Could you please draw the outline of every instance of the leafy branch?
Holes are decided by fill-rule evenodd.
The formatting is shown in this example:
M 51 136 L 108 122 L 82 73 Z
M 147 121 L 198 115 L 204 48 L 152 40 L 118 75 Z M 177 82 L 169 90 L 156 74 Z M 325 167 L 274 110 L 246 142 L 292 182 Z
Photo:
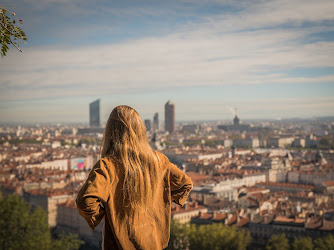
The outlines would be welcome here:
M 8 45 L 11 44 L 17 49 L 21 52 L 23 52 L 19 47 L 22 42 L 22 40 L 25 44 L 27 40 L 26 35 L 22 29 L 16 25 L 16 21 L 18 21 L 22 24 L 22 20 L 17 18 L 15 13 L 12 13 L 13 19 L 13 21 L 7 14 L 8 11 L 0 6 L 0 35 L 1 53 L 1 57 L 5 56 L 7 52 L 9 49 Z

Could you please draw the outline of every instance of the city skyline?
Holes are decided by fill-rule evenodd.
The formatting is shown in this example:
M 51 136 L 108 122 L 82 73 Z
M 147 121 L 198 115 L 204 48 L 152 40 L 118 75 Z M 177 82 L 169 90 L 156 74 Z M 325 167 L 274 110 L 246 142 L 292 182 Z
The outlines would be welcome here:
M 223 117 L 219 117 L 206 119 L 183 119 L 182 116 L 175 112 L 175 124 L 179 123 L 180 124 L 186 123 L 193 124 L 199 122 L 219 122 L 223 122 L 223 124 L 233 124 L 236 116 L 237 116 L 241 123 L 253 122 L 282 121 L 296 121 L 327 120 L 334 120 L 334 115 L 327 115 L 302 116 L 274 117 L 264 117 L 240 116 L 240 112 L 237 112 L 237 107 L 224 107 L 225 110 L 221 111 L 224 115 Z M 36 124 L 40 125 L 45 124 L 60 124 L 77 125 L 79 124 L 91 127 L 90 114 L 90 106 L 85 116 L 89 116 L 77 121 L 69 120 L 30 121 L 25 120 L 0 121 L 0 125 L 32 125 Z M 158 122 L 158 128 L 165 130 L 165 119 L 161 120 L 159 120 L 159 112 L 165 118 L 165 107 L 158 112 L 155 112 L 153 117 L 149 117 L 154 114 L 148 113 L 144 116 L 139 112 L 143 122 L 149 120 L 151 123 L 151 129 L 155 130 L 155 115 L 157 115 Z M 104 127 L 112 110 L 108 113 L 104 110 L 104 115 L 100 116 L 100 125 L 96 127 Z M 164 123 L 162 128 L 159 124 L 160 122 Z M 100 110 L 106 109 L 100 105 Z M 88 104 L 94 103 L 94 101 Z M 242 114 L 246 114 L 243 111 Z M 177 119 L 178 116 L 181 119 Z
M 89 104 L 89 121 L 90 127 L 99 127 L 101 126 L 100 119 L 100 99 L 97 99 Z
M 22 45 L 23 54 L 11 48 L 7 56 L 0 59 L 0 115 L 3 123 L 18 122 L 87 122 L 88 110 L 82 107 L 99 98 L 103 99 L 101 110 L 101 122 L 106 118 L 115 106 L 125 104 L 134 107 L 144 119 L 152 119 L 152 115 L 157 112 L 163 114 L 165 102 L 171 98 L 177 107 L 176 120 L 233 120 L 233 109 L 237 108 L 240 119 L 253 119 L 308 118 L 334 115 L 334 20 L 334 1 L 241 1 L 143 1 L 139 2 L 133 1 L 100 1 L 98 5 L 83 1 L 13 1 L 5 0 L 1 5 L 13 12 L 24 21 L 22 27 L 28 38 L 27 45 Z
M 168 131 L 171 135 L 171 133 L 175 132 L 175 106 L 169 99 L 168 101 L 165 105 L 165 131 Z
M 202 231 L 202 237 L 216 242 L 196 247 L 193 243 L 189 249 L 206 249 L 210 246 L 224 243 L 227 247 L 231 246 L 231 240 L 226 241 L 227 237 L 210 237 L 214 233 L 220 233 L 232 230 L 244 233 L 236 240 L 241 241 L 248 234 L 247 241 L 250 249 L 266 249 L 275 235 L 285 233 L 287 239 L 299 238 L 311 237 L 313 241 L 309 240 L 310 249 L 324 241 L 323 236 L 333 237 L 334 225 L 333 221 L 334 187 L 334 150 L 334 120 L 310 121 L 269 122 L 250 125 L 240 123 L 239 117 L 235 116 L 232 125 L 217 126 L 213 123 L 189 124 L 179 124 L 175 133 L 148 131 L 148 141 L 153 149 L 165 155 L 164 159 L 172 163 L 191 178 L 194 187 L 183 207 L 171 203 L 170 215 L 172 220 L 183 225 L 190 226 Z M 97 227 L 93 236 L 85 220 L 79 215 L 75 201 L 81 187 L 100 161 L 103 129 L 89 128 L 59 124 L 60 125 L 8 126 L 2 128 L 0 135 L 1 145 L 0 163 L 2 170 L 2 177 L 0 183 L 4 206 L 8 204 L 5 199 L 14 193 L 33 208 L 39 206 L 45 211 L 45 223 L 57 234 L 61 232 L 67 234 L 74 233 L 92 249 L 101 247 L 103 225 Z M 189 232 L 180 227 L 177 232 L 182 240 L 187 240 L 194 231 Z M 222 225 L 218 230 L 202 230 L 203 224 Z M 173 104 L 168 100 L 166 111 L 173 115 Z M 171 237 L 169 246 L 179 246 L 172 242 L 180 242 Z M 7 231 L 18 231 L 17 227 L 10 227 Z M 148 129 L 152 120 L 145 120 Z M 176 235 L 173 226 L 171 226 L 171 235 Z M 21 217 L 16 213 L 14 221 Z M 12 209 L 8 209 L 7 214 L 11 214 Z

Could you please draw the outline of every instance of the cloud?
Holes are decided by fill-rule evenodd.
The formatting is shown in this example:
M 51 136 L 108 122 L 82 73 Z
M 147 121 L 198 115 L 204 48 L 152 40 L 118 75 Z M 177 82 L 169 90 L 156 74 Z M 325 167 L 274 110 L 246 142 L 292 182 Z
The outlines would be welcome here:
M 225 7 L 237 7 L 234 1 L 194 1 L 187 13 L 203 6 L 221 6 L 223 14 L 203 14 L 196 18 L 196 22 L 189 21 L 179 25 L 174 32 L 158 36 L 151 36 L 102 45 L 94 44 L 82 46 L 37 46 L 24 49 L 23 55 L 13 51 L 5 58 L 0 61 L 0 100 L 55 98 L 66 96 L 101 95 L 108 93 L 122 93 L 183 86 L 198 86 L 288 83 L 334 82 L 334 73 L 315 77 L 296 77 L 284 71 L 296 68 L 311 68 L 334 67 L 334 41 L 324 41 L 306 42 L 305 38 L 317 32 L 333 31 L 333 28 L 327 26 L 324 21 L 334 21 L 333 1 L 316 2 L 312 1 L 242 1 L 236 11 L 223 11 Z M 146 9 L 137 5 L 128 7 L 108 5 L 101 15 L 106 16 L 121 10 L 122 15 L 129 16 L 137 15 L 144 16 L 159 13 L 163 15 L 181 15 L 177 12 L 187 1 L 177 4 L 171 10 L 159 8 L 156 6 Z M 71 8 L 67 8 L 65 16 L 69 16 L 77 2 L 63 1 L 61 7 L 65 9 L 68 3 Z M 54 31 L 69 37 L 76 34 L 76 30 L 64 28 L 63 32 L 59 29 Z M 74 17 L 88 10 L 84 2 L 80 7 L 73 12 Z M 57 2 L 51 0 L 44 3 L 44 8 L 48 8 Z M 79 33 L 85 32 L 88 27 L 83 24 Z M 99 32 L 105 28 L 97 25 L 96 28 Z M 303 27 L 305 22 L 310 24 Z M 92 12 L 99 11 L 99 7 Z M 287 23 L 290 27 L 284 27 Z
M 334 67 L 334 63 L 331 56 L 334 49 L 334 42 L 321 42 L 303 45 L 284 45 L 285 39 L 290 39 L 292 32 L 280 31 L 273 36 L 269 33 L 264 32 L 249 34 L 239 34 L 225 38 L 220 36 L 215 39 L 200 38 L 196 39 L 173 36 L 153 39 L 147 39 L 121 44 L 98 46 L 89 46 L 68 50 L 31 48 L 25 50 L 24 55 L 12 55 L 5 59 L 5 63 L 1 62 L 1 71 L 5 72 L 2 77 L 0 88 L 2 90 L 0 95 L 2 100 L 18 98 L 39 98 L 47 96 L 77 95 L 100 94 L 107 92 L 125 92 L 132 88 L 136 90 L 141 88 L 145 89 L 183 86 L 247 84 L 293 83 L 324 82 L 333 81 L 333 75 L 314 77 L 292 77 L 287 74 L 263 74 L 275 69 L 283 71 L 295 67 Z M 271 43 L 275 43 L 275 47 L 270 47 Z M 20 89 L 24 91 L 20 96 Z

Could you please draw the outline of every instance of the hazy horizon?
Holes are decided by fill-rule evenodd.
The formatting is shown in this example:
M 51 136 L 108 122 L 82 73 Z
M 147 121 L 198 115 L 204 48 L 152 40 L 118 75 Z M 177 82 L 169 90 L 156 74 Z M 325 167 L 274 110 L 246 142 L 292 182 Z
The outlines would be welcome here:
M 330 120 L 330 121 L 334 122 L 334 116 L 307 117 L 303 118 L 298 117 L 282 118 L 273 119 L 259 118 L 255 118 L 243 119 L 239 115 L 241 125 L 242 124 L 262 122 L 288 122 L 292 121 L 296 122 L 319 121 L 326 121 Z M 6 122 L 0 121 L 0 126 L 16 126 L 21 125 L 25 126 L 46 125 L 58 125 L 56 124 L 65 125 L 80 125 L 84 126 L 89 127 L 89 121 L 73 122 L 61 121 L 39 122 L 32 122 L 18 121 Z M 176 120 L 175 122 L 178 124 L 187 124 L 185 123 L 191 124 L 212 123 L 233 124 L 233 117 L 230 119 L 224 119 L 202 120 Z M 107 116 L 105 119 L 101 121 L 101 126 L 104 127 L 107 121 Z M 160 129 L 164 126 L 164 119 L 159 119 L 161 128 Z M 148 118 L 153 122 L 153 116 L 152 119 Z

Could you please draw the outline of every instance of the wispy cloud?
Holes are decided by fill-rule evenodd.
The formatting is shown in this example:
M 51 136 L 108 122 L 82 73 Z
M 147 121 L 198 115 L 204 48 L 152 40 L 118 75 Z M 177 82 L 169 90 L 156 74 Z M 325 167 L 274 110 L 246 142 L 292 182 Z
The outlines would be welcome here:
M 334 42 L 319 42 L 311 44 L 289 44 L 290 38 L 298 36 L 303 36 L 303 32 L 277 30 L 274 36 L 271 32 L 259 31 L 239 33 L 233 35 L 211 38 L 171 35 L 161 38 L 151 38 L 120 44 L 97 46 L 89 46 L 68 50 L 60 50 L 56 48 L 34 48 L 26 49 L 24 55 L 10 55 L 1 64 L 1 71 L 5 72 L 2 77 L 1 84 L 2 91 L 0 95 L 3 100 L 15 98 L 39 98 L 47 96 L 64 95 L 83 95 L 93 93 L 100 94 L 106 91 L 117 92 L 127 91 L 131 88 L 157 88 L 162 87 L 208 85 L 289 83 L 326 82 L 333 81 L 334 74 L 325 76 L 313 77 L 293 77 L 286 74 L 263 74 L 275 70 L 284 70 L 296 67 L 334 67 Z M 18 96 L 22 87 L 25 91 Z M 10 91 L 16 92 L 11 96 Z
M 293 69 L 298 68 L 309 69 L 334 68 L 334 38 L 325 35 L 334 33 L 334 4 L 332 0 L 313 1 L 309 0 L 277 1 L 163 1 L 151 1 L 143 2 L 131 1 L 117 2 L 103 1 L 95 7 L 86 1 L 43 1 L 39 0 L 27 1 L 21 0 L 17 10 L 31 6 L 33 14 L 40 15 L 40 19 L 28 20 L 28 28 L 35 31 L 34 41 L 41 40 L 34 45 L 24 49 L 23 55 L 11 50 L 7 57 L 0 60 L 0 101 L 24 100 L 81 96 L 104 95 L 110 93 L 146 92 L 153 89 L 180 87 L 231 85 L 334 83 L 334 71 L 312 76 L 294 75 Z M 325 34 L 323 37 L 309 38 L 320 33 Z

